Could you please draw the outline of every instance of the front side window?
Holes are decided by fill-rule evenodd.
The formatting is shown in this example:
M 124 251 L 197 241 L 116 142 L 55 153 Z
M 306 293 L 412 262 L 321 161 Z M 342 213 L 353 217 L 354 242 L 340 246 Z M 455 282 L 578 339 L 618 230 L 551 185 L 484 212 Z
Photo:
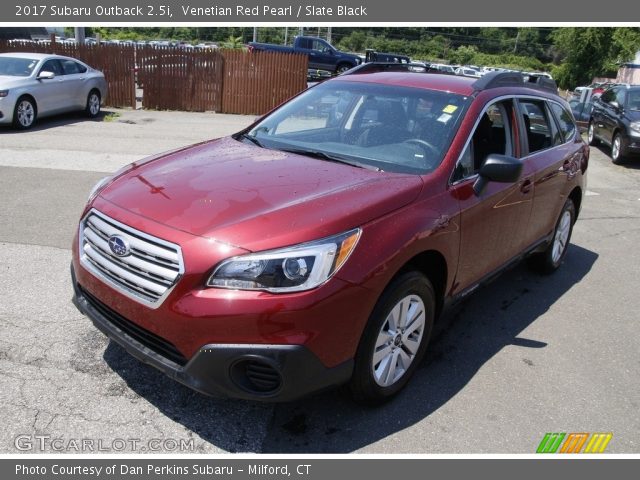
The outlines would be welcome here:
M 52 59 L 46 61 L 41 68 L 40 72 L 51 72 L 58 76 L 64 75 L 62 67 L 58 59 Z
M 631 90 L 629 91 L 628 100 L 628 109 L 634 111 L 640 111 L 640 89 L 634 89 L 636 90 Z
M 511 101 L 503 101 L 489 106 L 480 118 L 468 143 L 456 167 L 453 180 L 457 181 L 476 174 L 480 169 L 488 156 L 492 154 L 513 155 L 512 131 L 509 118 L 512 118 L 513 105 Z
M 446 92 L 352 81 L 331 81 L 314 87 L 288 103 L 266 118 L 247 133 L 249 140 L 268 148 L 328 158 L 384 171 L 421 174 L 430 172 L 440 164 L 457 129 L 468 101 L 467 97 Z

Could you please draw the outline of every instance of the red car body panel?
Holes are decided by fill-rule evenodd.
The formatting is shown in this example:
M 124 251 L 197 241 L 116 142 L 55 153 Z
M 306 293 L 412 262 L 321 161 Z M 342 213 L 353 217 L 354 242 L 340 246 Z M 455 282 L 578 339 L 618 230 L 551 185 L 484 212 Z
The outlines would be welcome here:
M 477 95 L 466 113 L 439 168 L 425 176 L 372 171 L 250 145 L 228 138 L 205 142 L 123 170 L 84 211 L 93 208 L 133 228 L 181 246 L 185 273 L 159 307 L 152 308 L 131 300 L 80 265 L 78 236 L 73 247 L 73 267 L 78 284 L 115 312 L 170 342 L 189 360 L 206 344 L 304 345 L 329 369 L 354 358 L 363 331 L 382 291 L 403 267 L 420 256 L 429 255 L 444 264 L 443 282 L 438 293 L 441 303 L 460 295 L 553 231 L 563 201 L 575 188 L 583 189 L 588 150 L 577 134 L 574 141 L 524 158 L 521 178 L 514 184 L 490 182 L 481 197 L 473 192 L 474 177 L 451 184 L 451 174 L 485 105 L 503 96 L 527 94 L 527 88 L 496 88 L 474 94 L 473 79 L 441 75 L 388 73 L 344 76 L 340 82 L 372 82 L 449 91 L 462 95 Z M 217 264 L 230 257 L 302 243 L 354 229 L 361 228 L 360 241 L 343 267 L 330 280 L 313 290 L 288 294 L 209 288 L 204 285 Z M 558 99 L 538 90 L 530 90 L 538 98 Z

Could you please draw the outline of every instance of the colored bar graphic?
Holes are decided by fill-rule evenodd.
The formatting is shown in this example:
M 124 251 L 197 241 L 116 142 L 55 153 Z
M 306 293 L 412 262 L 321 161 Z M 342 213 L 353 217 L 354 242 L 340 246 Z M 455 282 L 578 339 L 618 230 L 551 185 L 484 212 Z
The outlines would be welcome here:
M 570 433 L 567 438 L 562 447 L 559 453 L 579 453 L 583 446 L 589 436 L 589 433 Z
M 566 434 L 564 433 L 546 433 L 537 450 L 536 449 L 536 453 L 555 453 L 560 445 Z
M 613 435 L 612 433 L 594 433 L 591 438 L 584 452 L 585 453 L 603 453 L 605 450 Z
M 574 432 L 572 433 L 546 433 L 538 447 L 535 453 L 568 453 L 566 454 L 577 453 L 603 453 L 613 437 L 613 433 L 604 433 L 600 432 L 591 434 L 589 439 L 590 433 L 582 432 L 578 433 Z M 586 447 L 583 452 L 582 449 L 586 442 Z M 558 452 L 558 449 L 562 443 L 562 446 Z

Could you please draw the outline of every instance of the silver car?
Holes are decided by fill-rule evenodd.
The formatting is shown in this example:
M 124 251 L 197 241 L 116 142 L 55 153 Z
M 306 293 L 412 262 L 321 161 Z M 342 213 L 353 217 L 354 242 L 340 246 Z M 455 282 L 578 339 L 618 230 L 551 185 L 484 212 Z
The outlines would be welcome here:
M 11 124 L 20 129 L 28 129 L 34 124 L 36 118 L 76 110 L 84 110 L 89 117 L 95 117 L 100 113 L 101 105 L 107 94 L 107 84 L 103 73 L 73 58 L 56 55 L 32 53 L 0 53 L 0 124 Z

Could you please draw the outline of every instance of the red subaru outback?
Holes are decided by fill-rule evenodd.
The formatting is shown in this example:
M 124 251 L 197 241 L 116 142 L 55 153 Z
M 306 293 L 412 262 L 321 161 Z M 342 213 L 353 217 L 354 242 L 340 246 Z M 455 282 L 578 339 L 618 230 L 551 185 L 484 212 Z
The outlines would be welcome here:
M 76 305 L 97 327 L 133 355 L 193 389 L 208 394 L 260 400 L 288 400 L 346 382 L 357 399 L 373 402 L 390 398 L 406 384 L 426 350 L 435 325 L 442 312 L 502 270 L 525 257 L 542 272 L 552 272 L 562 263 L 584 194 L 589 151 L 578 132 L 568 104 L 555 93 L 555 84 L 526 82 L 518 73 L 490 73 L 479 79 L 405 71 L 401 65 L 370 64 L 308 89 L 238 134 L 173 151 L 132 164 L 100 182 L 92 192 L 81 219 L 73 250 L 72 273 Z

